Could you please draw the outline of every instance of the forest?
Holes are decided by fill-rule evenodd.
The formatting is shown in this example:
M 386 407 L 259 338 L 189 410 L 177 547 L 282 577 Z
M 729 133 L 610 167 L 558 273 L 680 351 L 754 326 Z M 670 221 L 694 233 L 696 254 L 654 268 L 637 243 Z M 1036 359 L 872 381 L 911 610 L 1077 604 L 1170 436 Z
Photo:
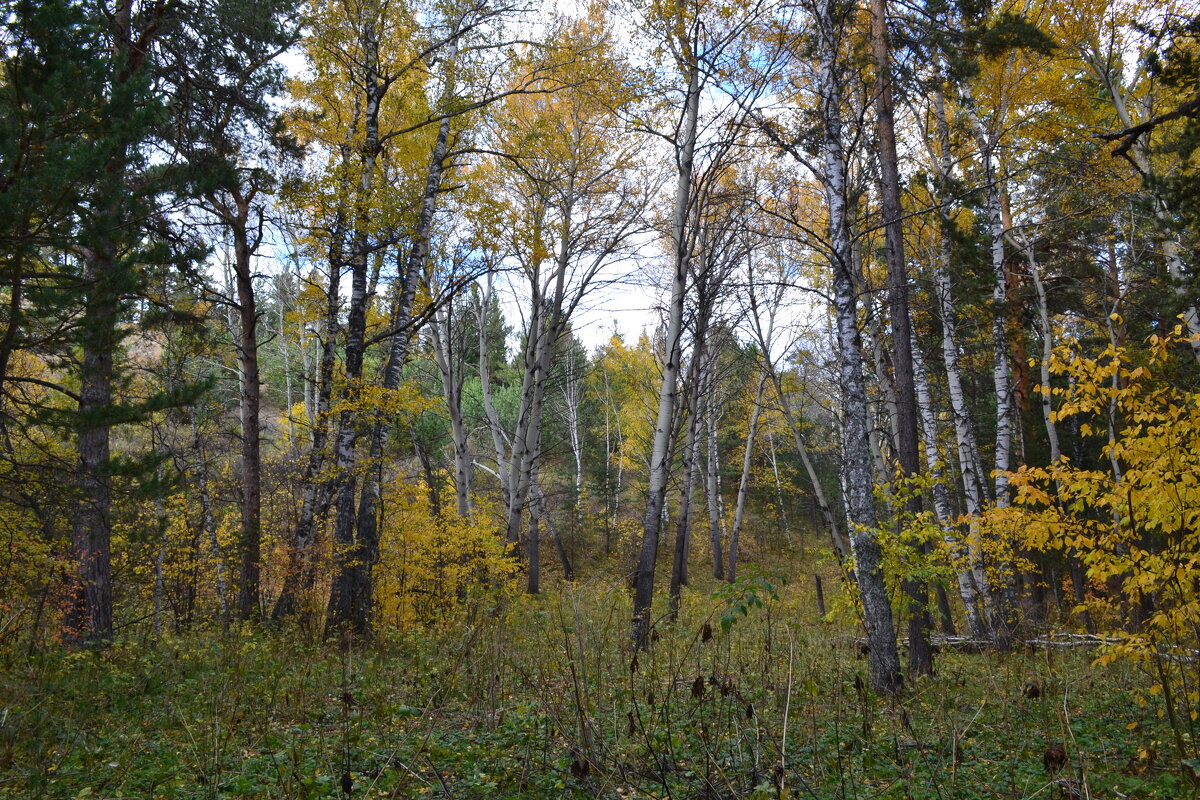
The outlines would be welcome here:
M 637 798 L 641 799 L 1200 798 L 1200 277 L 1200 5 L 1171 0 L 4 0 L 0 34 L 0 798 Z

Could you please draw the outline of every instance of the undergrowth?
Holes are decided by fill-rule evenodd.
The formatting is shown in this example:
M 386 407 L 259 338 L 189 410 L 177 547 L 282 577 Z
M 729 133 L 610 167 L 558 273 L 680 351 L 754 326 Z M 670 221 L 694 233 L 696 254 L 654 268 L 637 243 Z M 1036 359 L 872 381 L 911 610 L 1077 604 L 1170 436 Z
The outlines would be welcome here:
M 634 654 L 629 645 L 629 596 L 620 584 L 591 581 L 490 607 L 476 606 L 443 626 L 407 633 L 385 632 L 371 647 L 297 642 L 295 632 L 236 631 L 124 639 L 102 652 L 13 648 L 0 654 L 0 797 L 287 798 L 919 798 L 1188 797 L 1195 791 L 1171 751 L 1156 697 L 1145 692 L 1150 680 L 1127 666 L 1092 667 L 1094 654 L 1077 650 L 986 654 L 946 651 L 938 655 L 936 677 L 911 680 L 897 700 L 878 699 L 865 688 L 866 664 L 852 626 L 818 619 L 808 586 L 786 585 L 751 571 L 733 588 L 699 583 L 686 593 L 678 622 L 655 624 L 650 651 Z M 1052 775 L 1047 766 L 1046 749 L 1061 744 L 1067 761 Z

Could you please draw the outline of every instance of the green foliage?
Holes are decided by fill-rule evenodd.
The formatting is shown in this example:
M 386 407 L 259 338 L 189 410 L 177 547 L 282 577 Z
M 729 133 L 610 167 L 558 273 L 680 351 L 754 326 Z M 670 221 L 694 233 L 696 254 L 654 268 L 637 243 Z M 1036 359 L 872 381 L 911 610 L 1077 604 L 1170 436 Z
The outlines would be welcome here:
M 714 599 L 722 600 L 725 606 L 720 615 L 720 624 L 723 631 L 727 633 L 739 617 L 748 617 L 751 610 L 764 608 L 764 597 L 768 602 L 780 598 L 775 586 L 766 576 L 759 574 L 743 574 L 732 583 L 723 584 L 713 594 Z
M 705 584 L 685 593 L 678 623 L 657 626 L 658 640 L 634 662 L 627 646 L 629 600 L 619 586 L 596 582 L 546 598 L 515 597 L 504 611 L 467 611 L 464 623 L 438 631 L 390 632 L 372 648 L 340 650 L 297 643 L 292 635 L 243 631 L 120 641 L 105 653 L 5 649 L 0 694 L 0 793 L 3 797 L 342 798 L 347 775 L 352 797 L 570 798 L 673 797 L 952 797 L 967 800 L 1045 797 L 1051 790 L 1041 757 L 1048 744 L 1063 742 L 1069 758 L 1061 776 L 1099 797 L 1175 798 L 1189 790 L 1169 757 L 1161 696 L 1145 694 L 1146 679 L 1120 664 L 1098 671 L 1078 649 L 997 656 L 945 651 L 937 675 L 912 694 L 886 704 L 858 688 L 864 668 L 851 632 L 818 624 L 805 587 L 747 578 L 743 588 L 764 605 L 727 631 L 705 634 L 735 595 Z M 1030 701 L 1021 692 L 1029 680 L 1040 684 L 1044 698 Z
M 1055 42 L 1044 31 L 1024 17 L 1009 11 L 1005 11 L 989 22 L 979 39 L 982 52 L 986 57 L 994 58 L 1017 48 L 1027 49 L 1045 55 L 1051 54 L 1055 48 Z

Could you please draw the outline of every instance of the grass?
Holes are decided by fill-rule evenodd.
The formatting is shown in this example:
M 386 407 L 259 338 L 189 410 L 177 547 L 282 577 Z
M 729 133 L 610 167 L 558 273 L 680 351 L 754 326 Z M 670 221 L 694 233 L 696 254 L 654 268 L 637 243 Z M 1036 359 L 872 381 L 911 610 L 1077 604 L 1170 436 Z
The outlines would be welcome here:
M 731 590 L 700 580 L 686 594 L 678 622 L 657 624 L 651 650 L 635 656 L 628 646 L 629 598 L 623 586 L 594 580 L 508 601 L 500 608 L 475 605 L 436 631 L 387 632 L 369 649 L 298 642 L 295 634 L 248 631 L 123 640 L 102 653 L 10 650 L 0 655 L 0 797 L 333 798 L 1005 798 L 1104 797 L 1170 798 L 1196 796 L 1180 772 L 1147 678 L 1127 666 L 1094 668 L 1087 652 L 940 653 L 935 677 L 911 680 L 899 699 L 878 699 L 863 687 L 867 671 L 851 624 L 818 620 L 809 585 L 789 583 L 774 600 L 753 577 Z M 1053 784 L 1042 760 L 1046 747 L 1062 743 L 1070 789 Z M 1041 697 L 1025 697 L 1028 683 L 1037 682 Z M 744 599 L 757 586 L 761 608 Z

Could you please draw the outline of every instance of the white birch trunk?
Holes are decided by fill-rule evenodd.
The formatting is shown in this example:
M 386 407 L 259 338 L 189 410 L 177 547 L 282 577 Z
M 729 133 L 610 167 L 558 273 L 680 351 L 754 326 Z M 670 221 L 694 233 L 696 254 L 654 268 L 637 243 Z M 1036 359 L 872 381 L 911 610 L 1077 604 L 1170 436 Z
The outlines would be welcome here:
M 966 547 L 957 533 L 951 519 L 952 515 L 948 493 L 941 467 L 936 424 L 924 356 L 918 344 L 914 340 L 912 348 L 915 386 L 927 467 L 932 481 L 932 490 L 936 518 L 945 544 L 954 562 L 956 584 L 963 603 L 971 636 L 977 639 L 986 639 L 989 633 L 983 614 L 983 605 L 976 573 L 971 567 L 971 559 Z
M 902 684 L 893 617 L 881 565 L 882 554 L 873 530 L 877 523 L 868 439 L 869 423 L 857 313 L 858 300 L 853 283 L 850 240 L 846 201 L 847 194 L 841 113 L 841 88 L 838 34 L 842 27 L 835 18 L 831 0 L 818 0 L 817 13 L 820 100 L 823 134 L 822 150 L 829 217 L 831 257 L 843 416 L 842 420 L 848 514 L 853 525 L 851 540 L 857 564 L 857 575 L 867 636 L 872 687 L 880 694 L 894 694 Z
M 691 63 L 687 63 L 687 86 L 685 92 L 684 117 L 679 144 L 678 172 L 671 226 L 673 248 L 671 289 L 666 336 L 666 357 L 664 362 L 649 470 L 647 508 L 644 518 L 643 536 L 635 577 L 635 594 L 633 611 L 632 634 L 636 647 L 645 647 L 649 630 L 655 568 L 662 524 L 661 515 L 664 505 L 671 437 L 681 356 L 681 338 L 688 267 L 688 254 L 685 234 L 693 189 L 692 182 L 700 103 L 700 69 L 694 54 L 689 54 Z

